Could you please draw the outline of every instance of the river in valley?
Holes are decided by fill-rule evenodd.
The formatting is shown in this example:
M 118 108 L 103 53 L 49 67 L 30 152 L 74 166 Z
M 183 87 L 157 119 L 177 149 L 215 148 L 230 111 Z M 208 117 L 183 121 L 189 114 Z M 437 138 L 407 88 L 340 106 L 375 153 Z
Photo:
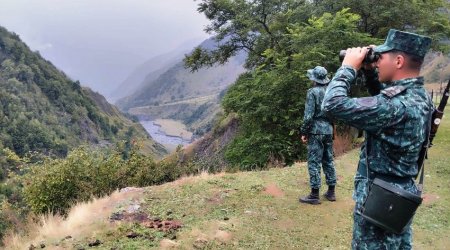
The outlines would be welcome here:
M 169 151 L 173 151 L 178 145 L 183 145 L 183 146 L 188 144 L 191 143 L 191 140 L 187 140 L 182 138 L 183 137 L 167 135 L 166 133 L 161 130 L 161 126 L 155 123 L 156 122 L 152 120 L 148 121 L 142 120 L 140 122 L 146 130 L 151 136 L 155 141 L 165 146 Z

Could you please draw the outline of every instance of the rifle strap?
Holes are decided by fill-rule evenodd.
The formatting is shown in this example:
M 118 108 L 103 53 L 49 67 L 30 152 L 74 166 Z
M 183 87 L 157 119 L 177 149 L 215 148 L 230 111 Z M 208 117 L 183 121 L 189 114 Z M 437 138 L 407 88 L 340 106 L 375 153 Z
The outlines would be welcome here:
M 424 167 L 425 165 L 424 160 L 427 156 L 429 147 L 430 147 L 430 143 L 431 125 L 433 121 L 432 120 L 434 110 L 429 114 L 428 118 L 428 122 L 426 128 L 426 138 L 423 144 L 423 147 L 425 147 L 423 159 L 423 161 L 417 164 L 421 164 L 419 165 L 418 166 L 418 171 L 422 172 L 420 174 L 420 176 L 418 185 L 418 191 L 419 191 L 418 195 L 421 196 L 423 190 L 424 174 Z M 419 156 L 419 160 L 421 157 L 422 156 Z

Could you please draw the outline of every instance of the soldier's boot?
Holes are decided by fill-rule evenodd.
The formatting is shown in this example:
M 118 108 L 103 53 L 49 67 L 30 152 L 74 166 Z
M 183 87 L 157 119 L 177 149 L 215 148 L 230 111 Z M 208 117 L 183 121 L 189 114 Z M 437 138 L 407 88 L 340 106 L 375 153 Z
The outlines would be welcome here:
M 327 191 L 328 192 L 324 193 L 324 196 L 327 200 L 332 201 L 336 201 L 335 190 L 335 186 L 329 186 Z
M 306 203 L 316 205 L 321 203 L 319 197 L 319 189 L 313 189 L 315 188 L 311 189 L 311 193 L 308 196 L 302 197 L 298 200 L 302 203 Z

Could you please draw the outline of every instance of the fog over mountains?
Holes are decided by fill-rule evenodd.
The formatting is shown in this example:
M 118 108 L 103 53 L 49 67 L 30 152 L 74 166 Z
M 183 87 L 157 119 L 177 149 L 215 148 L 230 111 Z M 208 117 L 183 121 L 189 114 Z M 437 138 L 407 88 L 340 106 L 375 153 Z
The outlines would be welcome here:
M 90 0 L 68 1 L 47 0 L 37 1 L 15 0 L 1 0 L 0 17 L 0 24 L 10 30 L 18 34 L 24 42 L 28 44 L 32 50 L 37 51 L 74 79 L 106 96 L 110 100 L 111 95 L 118 85 L 140 65 L 150 58 L 182 48 L 191 48 L 205 40 L 209 36 L 204 33 L 203 29 L 207 22 L 204 16 L 196 12 L 198 2 L 182 0 L 153 1 L 139 0 L 124 1 L 116 0 Z

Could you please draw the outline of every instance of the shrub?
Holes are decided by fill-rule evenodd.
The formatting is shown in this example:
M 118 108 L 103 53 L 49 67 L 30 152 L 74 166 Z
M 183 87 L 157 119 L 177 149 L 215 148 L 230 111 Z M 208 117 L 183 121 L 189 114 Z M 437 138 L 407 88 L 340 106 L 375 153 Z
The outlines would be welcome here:
M 88 147 L 81 147 L 74 150 L 64 159 L 46 159 L 42 163 L 32 166 L 30 170 L 23 178 L 24 188 L 23 192 L 26 202 L 35 213 L 44 213 L 48 212 L 64 214 L 74 203 L 89 200 L 94 197 L 100 197 L 111 193 L 116 190 L 129 186 L 145 186 L 159 184 L 175 180 L 184 174 L 191 174 L 193 170 L 187 167 L 180 167 L 177 163 L 178 159 L 156 163 L 152 157 L 141 154 L 138 147 L 134 143 L 126 157 L 121 150 L 94 150 Z

